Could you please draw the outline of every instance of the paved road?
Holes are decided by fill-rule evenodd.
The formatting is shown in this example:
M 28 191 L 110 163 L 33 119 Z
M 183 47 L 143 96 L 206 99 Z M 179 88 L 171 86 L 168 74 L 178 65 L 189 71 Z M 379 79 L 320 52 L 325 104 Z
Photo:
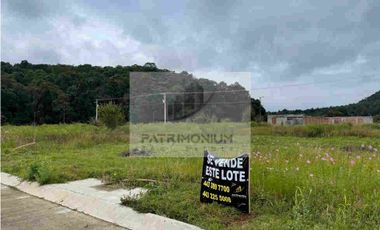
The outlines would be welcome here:
M 37 198 L 17 190 L 1 185 L 1 229 L 6 230 L 29 230 L 40 229 L 45 230 L 65 229 L 69 230 L 82 229 L 97 229 L 118 230 L 125 229 L 115 225 L 69 209 L 42 199 Z

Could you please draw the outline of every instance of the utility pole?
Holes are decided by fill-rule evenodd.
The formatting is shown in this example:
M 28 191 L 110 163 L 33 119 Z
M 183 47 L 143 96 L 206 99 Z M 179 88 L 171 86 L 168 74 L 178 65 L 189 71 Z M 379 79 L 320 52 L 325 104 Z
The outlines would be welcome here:
M 98 110 L 99 104 L 98 103 L 98 99 L 96 99 L 96 114 L 95 121 L 98 122 Z
M 66 107 L 64 104 L 63 115 L 63 122 L 65 125 L 65 115 L 66 111 Z
M 264 98 L 264 96 L 260 96 L 259 99 L 260 102 L 259 113 L 260 116 L 258 117 L 260 117 L 259 120 L 261 123 L 262 121 L 261 109 L 262 105 L 262 98 Z
M 167 121 L 167 110 L 166 97 L 166 93 L 163 93 L 163 97 L 164 111 L 164 123 L 168 122 Z

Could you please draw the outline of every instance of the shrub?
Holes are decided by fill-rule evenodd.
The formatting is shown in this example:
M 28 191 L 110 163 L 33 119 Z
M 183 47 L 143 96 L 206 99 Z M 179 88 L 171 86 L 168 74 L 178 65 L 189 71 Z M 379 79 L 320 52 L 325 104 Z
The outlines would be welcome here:
M 98 113 L 100 122 L 104 123 L 109 129 L 114 129 L 118 126 L 124 123 L 125 120 L 124 117 L 123 111 L 121 107 L 117 105 L 112 103 L 110 103 L 103 105 L 99 106 Z
M 373 121 L 376 123 L 380 123 L 380 115 L 376 115 L 373 117 Z
M 29 169 L 27 177 L 27 179 L 31 181 L 35 181 L 39 182 L 40 185 L 51 183 L 53 180 L 51 173 L 47 167 L 41 166 L 36 164 L 32 164 Z

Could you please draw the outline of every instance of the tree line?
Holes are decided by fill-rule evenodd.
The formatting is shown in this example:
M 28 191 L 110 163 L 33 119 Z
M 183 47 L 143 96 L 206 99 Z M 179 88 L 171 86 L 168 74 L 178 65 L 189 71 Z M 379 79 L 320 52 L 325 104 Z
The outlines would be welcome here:
M 2 123 L 14 124 L 18 125 L 35 123 L 40 124 L 44 124 L 82 122 L 88 122 L 95 117 L 96 98 L 127 98 L 129 94 L 130 72 L 173 72 L 166 69 L 160 69 L 153 63 L 146 63 L 145 65 L 119 66 L 112 67 L 108 66 L 103 67 L 86 64 L 77 66 L 57 64 L 58 65 L 38 64 L 32 64 L 25 60 L 13 65 L 7 62 L 1 62 L 1 95 L 2 99 L 1 108 L 1 119 Z M 266 113 L 265 109 L 261 105 L 259 101 L 252 98 L 251 101 L 252 105 L 251 118 L 254 120 L 262 120 Z M 236 87 L 236 85 L 228 85 L 223 82 L 219 83 L 205 79 L 202 80 L 218 87 Z M 125 113 L 128 114 L 128 109 L 125 105 Z
M 303 114 L 311 116 L 326 116 L 330 117 L 337 116 L 373 116 L 376 121 L 380 121 L 380 91 L 377 92 L 366 98 L 356 103 L 346 105 L 338 106 L 334 106 L 322 108 L 314 108 L 303 110 L 287 110 L 285 109 L 271 114 Z

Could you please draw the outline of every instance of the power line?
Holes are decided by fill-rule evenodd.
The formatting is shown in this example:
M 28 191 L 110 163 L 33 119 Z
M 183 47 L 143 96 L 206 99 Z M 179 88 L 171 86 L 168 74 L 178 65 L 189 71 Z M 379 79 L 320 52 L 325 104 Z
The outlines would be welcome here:
M 128 96 L 123 97 L 105 98 L 97 99 L 95 100 L 102 101 L 113 100 L 126 99 L 126 100 L 134 98 L 144 97 L 157 95 L 170 94 L 174 95 L 179 94 L 195 94 L 200 93 L 204 94 L 211 93 L 225 93 L 246 92 L 250 92 L 247 90 L 231 90 L 229 91 L 218 90 L 214 91 L 206 91 L 198 92 L 200 91 L 174 92 L 160 92 L 148 94 L 143 94 L 130 97 Z M 352 80 L 359 79 L 359 77 L 356 78 L 342 79 L 330 81 L 322 81 L 294 84 L 290 84 L 278 86 L 258 87 L 251 88 L 251 90 L 259 90 L 272 89 L 287 88 L 301 86 L 320 84 L 343 82 Z M 373 79 L 380 80 L 380 78 L 371 78 Z
M 342 79 L 330 81 L 329 81 L 311 82 L 307 83 L 291 84 L 279 86 L 260 87 L 254 88 L 250 88 L 253 90 L 270 89 L 282 88 L 293 87 L 309 85 L 321 84 L 330 83 L 343 82 L 351 80 L 359 79 L 359 76 L 358 78 Z M 371 78 L 374 79 L 380 80 L 380 78 Z
M 168 105 L 223 105 L 228 104 L 237 105 L 239 104 L 250 105 L 251 102 L 249 101 L 243 102 L 245 101 L 238 101 L 234 102 L 219 102 L 203 103 L 199 102 L 189 103 L 168 103 Z M 144 102 L 146 103 L 130 103 L 130 105 L 136 105 L 140 106 L 147 105 L 162 105 L 162 103 L 148 103 Z
M 161 95 L 168 94 L 174 95 L 193 94 L 204 94 L 211 93 L 209 94 L 220 93 L 228 93 L 245 92 L 249 93 L 249 91 L 247 90 L 230 90 L 228 91 L 219 90 L 215 91 L 195 91 L 177 92 L 160 92 L 148 94 L 143 94 L 130 97 L 129 96 L 121 97 L 107 98 L 95 99 L 99 101 L 113 100 L 124 99 L 128 100 L 128 99 L 144 97 L 157 95 Z

